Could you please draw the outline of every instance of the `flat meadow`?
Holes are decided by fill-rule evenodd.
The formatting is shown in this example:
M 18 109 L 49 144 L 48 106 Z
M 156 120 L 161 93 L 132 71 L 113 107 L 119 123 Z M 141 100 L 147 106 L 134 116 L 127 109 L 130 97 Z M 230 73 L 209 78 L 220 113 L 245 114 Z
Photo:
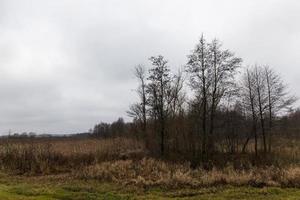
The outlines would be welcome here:
M 300 157 L 300 146 L 298 140 L 289 141 L 284 139 L 279 140 L 281 145 L 275 145 L 276 157 L 272 159 L 272 165 L 253 165 L 249 160 L 249 155 L 238 155 L 238 162 L 233 159 L 224 166 L 215 165 L 210 169 L 204 169 L 200 166 L 192 168 L 188 161 L 176 161 L 158 158 L 149 154 L 141 140 L 118 137 L 105 139 L 64 137 L 66 138 L 28 138 L 18 139 L 12 138 L 2 139 L 0 147 L 1 174 L 0 181 L 0 199 L 7 199 L 254 199 L 300 199 L 300 167 L 299 163 Z

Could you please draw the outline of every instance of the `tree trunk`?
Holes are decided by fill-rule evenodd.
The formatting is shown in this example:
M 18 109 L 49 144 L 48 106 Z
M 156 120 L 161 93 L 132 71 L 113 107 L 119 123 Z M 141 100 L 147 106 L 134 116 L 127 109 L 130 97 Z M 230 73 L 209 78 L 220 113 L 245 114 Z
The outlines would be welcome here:
M 217 82 L 217 62 L 216 53 L 214 50 L 214 59 L 213 63 L 214 71 L 214 82 L 212 96 L 211 110 L 210 117 L 210 128 L 209 133 L 208 150 L 209 152 L 213 150 L 214 146 L 213 140 L 214 124 L 215 113 L 216 105 L 215 106 L 216 102 Z
M 272 110 L 271 93 L 270 76 L 268 75 L 270 75 L 267 70 L 266 68 L 266 77 L 267 83 L 268 95 L 268 99 L 269 115 L 269 138 L 268 147 L 268 151 L 271 152 L 272 136 Z
M 249 93 L 249 97 L 251 106 L 252 116 L 252 126 L 253 130 L 252 130 L 254 134 L 255 144 L 255 155 L 257 158 L 258 153 L 257 144 L 257 132 L 256 121 L 256 117 L 254 105 L 254 98 L 252 90 L 252 87 L 250 77 L 249 71 L 247 70 L 248 85 Z
M 207 146 L 207 136 L 206 131 L 207 133 L 206 126 L 207 108 L 207 103 L 206 86 L 205 74 L 204 63 L 204 59 L 203 57 L 202 64 L 202 70 L 203 86 L 202 90 L 203 102 L 202 122 L 202 136 L 203 134 L 202 141 L 202 160 L 204 161 L 206 160 Z
M 259 108 L 259 113 L 261 125 L 262 131 L 263 141 L 263 145 L 264 153 L 268 152 L 267 151 L 266 141 L 265 128 L 263 112 L 262 105 L 261 94 L 259 78 L 260 78 L 257 72 L 257 68 L 256 71 L 256 79 L 258 100 Z

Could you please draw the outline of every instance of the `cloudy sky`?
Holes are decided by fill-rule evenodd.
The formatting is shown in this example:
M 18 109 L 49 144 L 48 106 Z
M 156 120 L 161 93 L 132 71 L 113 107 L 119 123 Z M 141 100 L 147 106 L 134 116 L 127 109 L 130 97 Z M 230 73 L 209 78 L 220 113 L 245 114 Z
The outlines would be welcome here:
M 132 74 L 132 68 L 139 63 L 149 64 L 147 61 L 150 56 L 161 54 L 167 58 L 174 69 L 181 67 L 185 64 L 187 56 L 203 32 L 208 39 L 216 37 L 222 41 L 225 48 L 231 49 L 238 56 L 243 58 L 245 66 L 257 63 L 273 66 L 284 78 L 289 85 L 292 92 L 300 97 L 300 0 L 208 0 L 204 1 L 200 0 L 0 0 L 0 133 L 31 131 L 42 133 L 68 133 L 85 131 L 101 120 L 109 122 L 120 116 L 126 117 L 126 111 L 129 104 L 135 101 L 135 80 Z

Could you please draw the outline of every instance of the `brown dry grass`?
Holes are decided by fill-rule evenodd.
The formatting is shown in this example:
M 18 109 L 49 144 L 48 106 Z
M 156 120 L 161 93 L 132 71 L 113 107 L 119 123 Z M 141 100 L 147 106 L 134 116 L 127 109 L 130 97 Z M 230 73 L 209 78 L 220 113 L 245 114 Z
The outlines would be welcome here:
M 83 167 L 106 161 L 122 159 L 139 159 L 145 156 L 146 152 L 143 143 L 132 139 L 114 138 L 112 139 L 103 139 L 99 140 L 95 139 L 85 139 L 81 140 L 75 139 L 51 140 L 47 141 L 43 140 L 21 141 L 20 140 L 3 142 L 0 147 L 0 166 L 2 170 L 5 170 L 15 174 L 51 174 L 56 173 L 69 172 L 74 169 L 77 170 Z
M 188 163 L 184 164 L 176 164 L 149 158 L 145 158 L 139 161 L 127 160 L 122 160 L 111 162 L 105 162 L 87 167 L 81 171 L 74 171 L 73 174 L 77 177 L 85 179 L 95 179 L 103 181 L 109 181 L 127 185 L 128 184 L 137 185 L 143 187 L 158 186 L 171 188 L 188 187 L 201 187 L 222 185 L 227 184 L 237 186 L 242 186 L 249 185 L 258 187 L 267 186 L 277 186 L 300 187 L 300 166 L 292 166 L 285 168 L 279 168 L 271 166 L 266 168 L 254 168 L 247 170 L 237 170 L 230 166 L 223 169 L 214 168 L 208 171 L 204 170 L 201 168 L 195 169 L 191 169 Z
M 225 155 L 220 155 L 217 160 L 224 160 L 221 167 L 217 165 L 210 170 L 205 170 L 201 168 L 192 169 L 189 162 L 176 163 L 165 160 L 158 160 L 149 156 L 144 146 L 143 142 L 133 139 L 120 138 L 100 139 L 80 139 L 64 138 L 47 140 L 42 139 L 3 141 L 0 145 L 0 166 L 3 171 L 14 174 L 25 175 L 45 175 L 54 174 L 58 175 L 67 174 L 68 177 L 84 179 L 93 179 L 112 182 L 120 184 L 128 184 L 143 187 L 155 186 L 172 188 L 212 186 L 228 184 L 236 186 L 250 185 L 259 187 L 264 186 L 273 186 L 300 187 L 300 175 L 299 154 L 300 150 L 298 145 L 300 141 L 295 141 L 288 143 L 281 142 L 274 150 L 277 154 L 277 157 L 272 158 L 273 165 L 265 166 L 253 166 L 246 155 L 237 155 L 231 161 L 227 162 Z M 233 161 L 236 157 L 237 161 Z
M 0 152 L 4 152 L 7 146 L 13 146 L 21 148 L 27 146 L 37 146 L 50 145 L 53 151 L 60 153 L 64 155 L 71 155 L 79 153 L 86 154 L 95 153 L 100 152 L 98 153 L 103 153 L 108 151 L 113 154 L 118 154 L 126 151 L 137 150 L 144 150 L 144 144 L 138 140 L 125 138 L 94 139 L 90 138 L 85 139 L 69 138 L 53 138 L 55 139 L 49 138 L 50 139 L 42 138 L 33 138 L 31 139 L 9 139 L 1 141 L 0 146 Z

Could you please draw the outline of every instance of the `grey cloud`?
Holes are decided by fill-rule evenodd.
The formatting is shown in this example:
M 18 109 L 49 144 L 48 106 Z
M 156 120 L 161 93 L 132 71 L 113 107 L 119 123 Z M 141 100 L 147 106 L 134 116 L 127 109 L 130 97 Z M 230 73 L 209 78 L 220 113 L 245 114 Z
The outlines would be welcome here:
M 298 36 L 300 31 L 298 24 L 300 5 L 299 1 L 289 0 L 259 1 L 221 0 L 204 1 L 192 0 L 152 0 L 54 0 L 50 1 L 42 0 L 0 0 L 0 133 L 6 133 L 10 129 L 21 132 L 33 130 L 39 132 L 65 133 L 85 131 L 101 120 L 110 122 L 120 116 L 126 117 L 127 106 L 136 99 L 134 92 L 136 85 L 131 69 L 138 63 L 149 65 L 148 57 L 163 53 L 175 70 L 186 62 L 186 56 L 203 33 L 210 39 L 216 37 L 223 41 L 225 47 L 234 51 L 245 60 L 244 65 L 259 63 L 272 65 L 284 76 L 295 94 L 300 96 L 299 67 L 300 40 Z

